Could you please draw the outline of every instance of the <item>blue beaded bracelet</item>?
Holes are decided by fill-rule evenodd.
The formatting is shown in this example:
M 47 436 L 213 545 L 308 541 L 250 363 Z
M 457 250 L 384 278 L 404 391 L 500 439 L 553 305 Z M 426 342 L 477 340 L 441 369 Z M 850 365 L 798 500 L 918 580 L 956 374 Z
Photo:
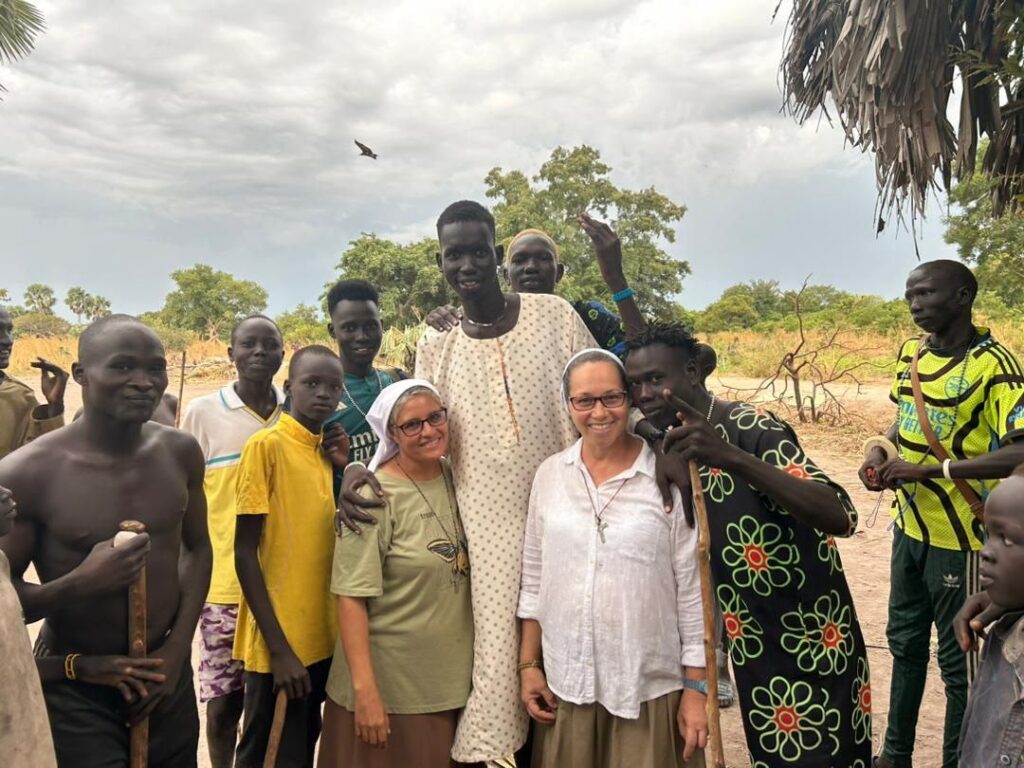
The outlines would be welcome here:
M 685 689 L 692 690 L 702 693 L 706 696 L 708 692 L 706 679 L 704 680 L 693 680 L 688 678 L 684 678 L 683 685 Z
M 616 303 L 630 298 L 634 295 L 634 291 L 631 287 L 627 287 L 627 288 L 613 295 L 613 301 Z

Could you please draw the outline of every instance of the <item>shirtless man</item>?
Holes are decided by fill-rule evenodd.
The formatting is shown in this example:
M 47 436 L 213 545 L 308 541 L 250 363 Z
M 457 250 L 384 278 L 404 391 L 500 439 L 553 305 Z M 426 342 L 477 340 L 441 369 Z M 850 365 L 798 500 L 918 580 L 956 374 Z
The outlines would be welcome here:
M 133 317 L 114 315 L 95 322 L 82 333 L 72 375 L 83 391 L 84 415 L 69 426 L 41 437 L 0 461 L 0 485 L 12 489 L 20 511 L 13 530 L 0 544 L 11 564 L 12 578 L 29 622 L 45 617 L 38 644 L 39 667 L 59 765 L 88 768 L 128 766 L 129 724 L 149 717 L 149 764 L 151 768 L 196 766 L 199 725 L 189 659 L 191 642 L 211 575 L 211 553 L 206 524 L 202 452 L 192 436 L 150 421 L 168 381 L 163 347 L 155 333 Z M 77 657 L 121 655 L 127 652 L 127 588 L 144 564 L 147 572 L 149 656 L 162 661 L 144 673 L 123 666 L 84 681 L 76 669 Z M 148 532 L 119 547 L 111 546 L 121 521 L 131 519 L 143 522 Z M 31 584 L 22 578 L 29 563 L 34 564 L 42 584 Z

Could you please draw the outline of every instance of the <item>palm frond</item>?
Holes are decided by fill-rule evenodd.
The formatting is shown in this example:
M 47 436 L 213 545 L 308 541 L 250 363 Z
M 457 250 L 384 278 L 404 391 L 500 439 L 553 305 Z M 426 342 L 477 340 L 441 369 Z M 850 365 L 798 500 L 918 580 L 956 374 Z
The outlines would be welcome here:
M 985 173 L 1000 180 L 992 196 L 995 215 L 1016 206 L 1024 193 L 1024 44 L 1023 0 L 795 0 L 788 23 L 786 50 L 780 68 L 786 108 L 801 124 L 833 103 L 850 144 L 874 154 L 881 218 L 901 217 L 908 206 L 912 220 L 924 214 L 929 193 L 949 186 L 954 169 L 962 175 L 972 172 L 981 135 L 991 139 L 982 166 Z M 962 93 L 959 125 L 954 127 L 946 116 L 957 70 Z
M 26 0 L 0 0 L 0 63 L 10 63 L 28 54 L 33 48 L 36 36 L 46 27 L 43 16 L 35 6 Z M 0 83 L 0 93 L 6 90 Z

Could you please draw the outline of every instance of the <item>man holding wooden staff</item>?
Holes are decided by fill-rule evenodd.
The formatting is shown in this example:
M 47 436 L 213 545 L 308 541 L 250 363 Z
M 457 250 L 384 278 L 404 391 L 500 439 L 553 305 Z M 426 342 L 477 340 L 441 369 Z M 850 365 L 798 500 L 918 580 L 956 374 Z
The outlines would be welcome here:
M 118 314 L 95 322 L 81 334 L 73 376 L 83 390 L 84 414 L 77 422 L 38 439 L 0 461 L 0 484 L 10 488 L 18 501 L 19 514 L 13 530 L 0 545 L 10 561 L 12 576 L 28 621 L 46 618 L 36 649 L 59 766 L 86 768 L 129 765 L 129 726 L 149 718 L 148 760 L 150 768 L 196 766 L 199 725 L 190 664 L 191 642 L 210 577 L 211 555 L 206 525 L 202 451 L 190 435 L 149 421 L 168 382 L 163 346 L 152 330 L 133 318 Z M 128 589 L 144 565 L 146 571 L 148 660 L 128 659 Z M 122 521 L 138 520 L 146 531 L 115 547 L 113 541 Z M 22 580 L 29 563 L 34 564 L 42 583 L 37 585 Z
M 946 695 L 942 767 L 958 766 L 957 750 L 969 681 L 977 657 L 963 655 L 952 628 L 955 615 L 971 592 L 978 592 L 978 552 L 983 544 L 982 505 L 989 491 L 1024 460 L 1024 374 L 1013 354 L 994 339 L 988 329 L 972 324 L 972 306 L 979 286 L 972 272 L 959 261 L 937 260 L 917 266 L 908 276 L 905 295 L 913 321 L 927 336 L 905 342 L 900 351 L 890 398 L 899 408 L 898 416 L 886 436 L 868 439 L 860 477 L 869 490 L 895 489 L 892 512 L 894 522 L 887 635 L 893 662 L 889 715 L 883 748 L 875 763 L 878 768 L 901 768 L 911 765 L 918 715 L 926 682 L 932 624 L 938 632 L 938 660 Z
M 772 414 L 744 403 L 719 401 L 704 388 L 697 341 L 680 325 L 655 324 L 627 342 L 626 372 L 633 402 L 656 429 L 663 430 L 665 451 L 698 465 L 711 534 L 711 565 L 730 647 L 748 747 L 755 766 L 868 767 L 871 755 L 870 686 L 866 650 L 833 537 L 853 534 L 858 517 L 845 491 L 821 471 L 804 453 L 792 428 Z

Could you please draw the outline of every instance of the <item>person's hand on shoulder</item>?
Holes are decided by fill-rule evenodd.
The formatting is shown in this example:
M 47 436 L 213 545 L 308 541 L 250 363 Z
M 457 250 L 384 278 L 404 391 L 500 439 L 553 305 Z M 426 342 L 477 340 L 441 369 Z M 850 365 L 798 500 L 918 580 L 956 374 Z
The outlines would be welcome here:
M 340 535 L 344 527 L 357 534 L 362 533 L 358 523 L 375 524 L 377 519 L 363 510 L 373 508 L 379 508 L 384 506 L 382 490 L 374 474 L 360 463 L 350 463 L 345 468 L 339 495 L 339 500 L 336 512 L 335 525 L 336 532 Z M 368 484 L 374 493 L 373 497 L 368 498 L 359 493 L 360 489 Z
M 440 332 L 447 332 L 457 327 L 461 324 L 461 312 L 456 308 L 450 305 L 439 307 L 434 309 L 424 318 L 424 322 L 431 328 Z

